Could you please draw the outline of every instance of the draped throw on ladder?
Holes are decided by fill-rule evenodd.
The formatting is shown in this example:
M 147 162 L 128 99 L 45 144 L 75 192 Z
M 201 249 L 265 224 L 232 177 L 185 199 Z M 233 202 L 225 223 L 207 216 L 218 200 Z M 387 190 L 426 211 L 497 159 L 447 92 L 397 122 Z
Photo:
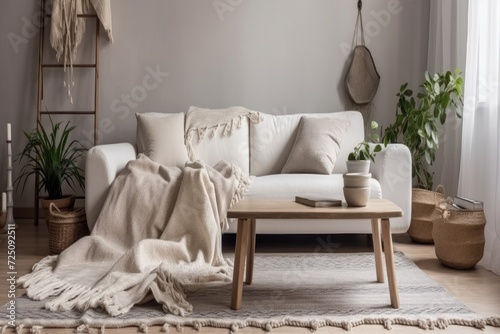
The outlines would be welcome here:
M 81 42 L 85 29 L 85 20 L 76 16 L 79 14 L 91 13 L 93 9 L 104 28 L 111 42 L 113 43 L 111 11 L 110 0 L 53 0 L 52 7 L 52 14 L 50 38 L 51 45 L 56 52 L 57 61 L 64 63 L 64 71 L 67 72 L 67 80 L 63 83 L 67 89 L 71 103 L 73 103 L 71 92 L 71 86 L 74 85 L 73 74 L 73 61 L 75 60 L 78 46 Z

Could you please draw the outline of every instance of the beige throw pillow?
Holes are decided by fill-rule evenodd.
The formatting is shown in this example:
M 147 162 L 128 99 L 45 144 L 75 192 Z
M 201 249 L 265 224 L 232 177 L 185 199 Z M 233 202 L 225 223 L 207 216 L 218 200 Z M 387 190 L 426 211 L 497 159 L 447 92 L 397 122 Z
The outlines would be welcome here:
M 184 142 L 184 113 L 168 114 L 160 114 L 156 113 L 146 114 L 142 114 L 136 113 L 137 123 L 137 143 L 138 153 L 143 153 L 152 160 L 166 166 L 183 167 L 188 159 L 187 151 Z
M 300 121 L 296 139 L 287 161 L 282 169 L 282 173 L 304 173 L 331 174 L 333 170 L 337 157 L 340 151 L 341 144 L 350 125 L 350 121 L 334 118 L 312 117 L 303 116 Z

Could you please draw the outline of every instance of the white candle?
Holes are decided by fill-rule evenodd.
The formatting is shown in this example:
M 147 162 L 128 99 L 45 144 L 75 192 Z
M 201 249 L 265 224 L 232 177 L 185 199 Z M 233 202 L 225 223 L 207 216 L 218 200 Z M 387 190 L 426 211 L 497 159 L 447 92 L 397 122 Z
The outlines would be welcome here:
M 11 141 L 11 123 L 7 123 L 7 141 Z
M 2 195 L 2 212 L 6 212 L 7 210 L 7 197 L 5 192 L 3 192 Z

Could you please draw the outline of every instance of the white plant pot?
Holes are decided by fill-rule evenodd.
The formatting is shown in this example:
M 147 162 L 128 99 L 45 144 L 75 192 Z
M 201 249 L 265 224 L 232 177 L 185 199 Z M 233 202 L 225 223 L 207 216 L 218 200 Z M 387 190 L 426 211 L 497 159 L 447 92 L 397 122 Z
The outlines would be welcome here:
M 344 187 L 353 188 L 360 188 L 369 187 L 370 185 L 371 173 L 347 173 L 343 175 Z
M 347 168 L 347 172 L 350 173 L 369 173 L 370 165 L 371 160 L 347 160 L 346 162 Z
M 350 188 L 344 187 L 343 190 L 345 199 L 348 206 L 353 207 L 362 207 L 366 206 L 370 196 L 370 187 L 356 188 Z

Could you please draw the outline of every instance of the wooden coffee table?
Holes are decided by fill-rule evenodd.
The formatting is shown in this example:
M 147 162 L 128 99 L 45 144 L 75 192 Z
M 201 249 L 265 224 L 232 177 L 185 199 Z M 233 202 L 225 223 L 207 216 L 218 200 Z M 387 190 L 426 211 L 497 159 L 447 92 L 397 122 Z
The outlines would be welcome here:
M 256 233 L 256 219 L 369 219 L 371 222 L 377 281 L 383 283 L 384 279 L 382 256 L 382 249 L 379 225 L 381 221 L 382 232 L 391 306 L 399 309 L 399 296 L 394 263 L 392 238 L 389 219 L 403 216 L 402 210 L 395 204 L 388 200 L 382 199 L 373 199 L 364 207 L 347 207 L 344 202 L 342 207 L 332 207 L 316 208 L 300 204 L 290 200 L 267 200 L 243 199 L 228 210 L 227 217 L 238 219 L 231 303 L 231 308 L 235 310 L 240 309 L 242 300 L 243 278 L 246 259 L 246 276 L 245 283 L 252 284 Z

